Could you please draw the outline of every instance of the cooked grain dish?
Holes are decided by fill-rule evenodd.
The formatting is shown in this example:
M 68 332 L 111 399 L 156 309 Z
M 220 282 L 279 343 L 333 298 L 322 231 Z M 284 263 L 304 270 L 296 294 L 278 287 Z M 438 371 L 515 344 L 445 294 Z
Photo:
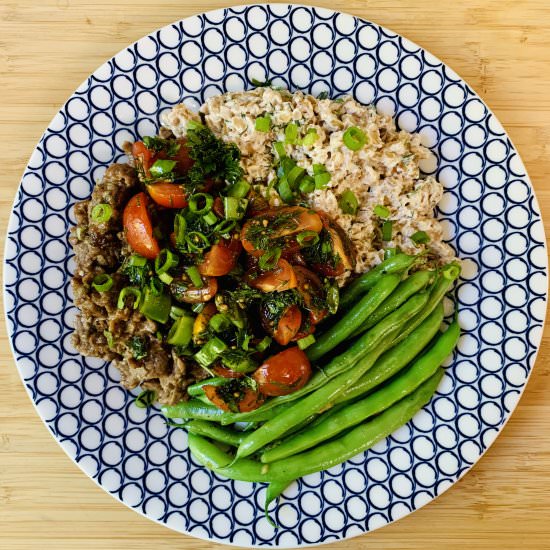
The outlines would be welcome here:
M 357 251 L 356 273 L 362 273 L 382 261 L 385 247 L 398 247 L 406 253 L 417 253 L 422 246 L 410 239 L 417 231 L 425 232 L 429 238 L 428 251 L 438 263 L 445 263 L 455 258 L 454 250 L 443 240 L 442 226 L 434 216 L 434 208 L 442 197 L 443 187 L 433 176 L 421 176 L 419 162 L 431 154 L 420 142 L 420 136 L 396 129 L 394 121 L 390 116 L 378 114 L 374 106 L 365 106 L 350 98 L 342 100 L 318 99 L 310 95 L 265 87 L 261 87 L 250 91 L 229 93 L 209 98 L 199 110 L 206 123 L 219 138 L 235 143 L 242 153 L 241 163 L 246 177 L 269 193 L 274 204 L 278 204 L 279 198 L 269 185 L 276 179 L 273 146 L 275 142 L 285 143 L 285 127 L 292 122 L 298 125 L 298 140 L 314 130 L 318 137 L 311 146 L 284 144 L 285 152 L 312 175 L 314 164 L 323 164 L 331 177 L 325 189 L 316 190 L 305 198 L 312 207 L 323 210 L 333 217 L 350 237 Z M 162 115 L 160 122 L 177 137 L 185 136 L 188 121 L 201 119 L 181 103 Z M 344 131 L 351 127 L 361 128 L 367 138 L 365 146 L 357 151 L 350 150 L 343 142 Z M 373 210 L 379 205 L 387 207 L 393 226 L 391 241 L 383 243 L 380 220 Z M 359 209 L 356 215 L 344 214 L 340 209 L 338 199 L 345 190 L 351 190 L 358 199 Z M 255 120 L 266 115 L 271 119 L 270 132 L 256 131 Z M 342 283 L 351 274 L 347 271 L 339 278 Z

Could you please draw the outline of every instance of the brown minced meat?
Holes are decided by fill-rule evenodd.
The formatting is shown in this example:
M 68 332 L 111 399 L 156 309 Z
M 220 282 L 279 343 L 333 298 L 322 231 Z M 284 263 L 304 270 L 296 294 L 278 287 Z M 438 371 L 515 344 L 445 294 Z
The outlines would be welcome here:
M 134 168 L 127 164 L 113 164 L 107 170 L 101 182 L 97 183 L 90 198 L 76 204 L 74 209 L 77 226 L 71 229 L 70 241 L 75 253 L 75 272 L 72 282 L 75 306 L 80 310 L 75 320 L 75 328 L 72 339 L 74 347 L 83 355 L 100 358 L 111 362 L 120 372 L 122 385 L 129 390 L 138 387 L 155 391 L 159 403 L 173 404 L 185 398 L 187 386 L 206 374 L 196 366 L 188 364 L 157 337 L 157 324 L 130 307 L 117 309 L 118 296 L 121 289 L 128 284 L 127 278 L 118 271 L 126 256 L 130 253 L 122 228 L 122 212 L 125 204 L 132 194 L 139 190 L 139 182 Z M 91 212 L 96 204 L 110 204 L 113 213 L 107 222 L 98 223 L 91 220 Z M 108 292 L 98 292 L 90 285 L 95 276 L 104 272 L 112 276 L 114 283 Z M 129 341 L 134 337 L 140 337 L 146 341 L 147 356 L 137 361 L 133 356 Z M 112 346 L 108 344 L 106 333 L 112 334 Z

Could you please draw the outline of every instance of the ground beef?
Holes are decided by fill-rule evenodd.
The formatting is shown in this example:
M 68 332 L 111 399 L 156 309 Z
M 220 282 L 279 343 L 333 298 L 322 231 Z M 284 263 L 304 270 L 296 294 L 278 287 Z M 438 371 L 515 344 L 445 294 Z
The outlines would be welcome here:
M 159 403 L 173 404 L 184 398 L 187 385 L 202 377 L 203 373 L 188 365 L 157 337 L 157 324 L 130 307 L 117 309 L 119 291 L 128 284 L 126 277 L 118 271 L 124 258 L 130 252 L 122 230 L 122 211 L 127 200 L 138 188 L 138 179 L 134 168 L 126 164 L 113 164 L 107 170 L 103 178 L 95 187 L 90 198 L 75 205 L 74 210 L 77 226 L 71 229 L 70 241 L 75 253 L 75 272 L 72 282 L 75 306 L 80 310 L 75 320 L 73 344 L 82 355 L 101 358 L 112 363 L 120 372 L 122 385 L 129 389 L 139 387 L 156 390 Z M 95 276 L 107 272 L 113 279 L 113 286 L 108 292 L 97 292 L 91 285 Z M 99 203 L 110 205 L 113 215 L 105 222 L 94 222 L 91 218 L 92 209 Z M 138 338 L 144 343 L 147 354 L 143 359 L 135 360 L 132 345 L 133 338 Z

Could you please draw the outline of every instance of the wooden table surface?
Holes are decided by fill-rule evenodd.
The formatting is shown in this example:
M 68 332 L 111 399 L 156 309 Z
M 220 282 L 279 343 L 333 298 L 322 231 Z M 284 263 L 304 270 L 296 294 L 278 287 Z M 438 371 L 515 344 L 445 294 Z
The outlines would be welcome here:
M 380 23 L 420 44 L 454 68 L 492 108 L 519 149 L 537 192 L 549 234 L 550 204 L 550 6 L 549 0 L 460 0 L 435 2 L 431 0 L 318 0 L 314 3 L 346 12 Z M 99 65 L 130 43 L 161 26 L 187 16 L 234 3 L 209 1 L 128 0 L 0 0 L 0 168 L 3 175 L 0 186 L 0 234 L 3 242 L 9 210 L 25 164 L 47 124 L 73 90 Z M 58 550 L 129 548 L 133 550 L 154 548 L 202 550 L 221 546 L 177 534 L 138 515 L 101 490 L 76 467 L 55 442 L 34 411 L 19 378 L 8 345 L 2 317 L 0 349 L 0 548 L 15 550 L 39 547 Z M 383 529 L 345 543 L 349 549 L 428 549 L 433 548 L 550 549 L 550 337 L 547 329 L 533 375 L 517 410 L 501 435 L 475 468 L 448 492 L 419 511 Z M 345 548 L 343 543 L 327 545 L 323 548 Z

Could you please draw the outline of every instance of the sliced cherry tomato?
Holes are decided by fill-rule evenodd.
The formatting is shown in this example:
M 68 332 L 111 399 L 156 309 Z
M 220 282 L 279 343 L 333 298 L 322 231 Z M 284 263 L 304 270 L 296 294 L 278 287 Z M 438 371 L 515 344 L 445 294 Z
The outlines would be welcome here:
M 175 208 L 179 209 L 184 208 L 188 205 L 187 195 L 182 186 L 177 184 L 166 182 L 157 182 L 159 183 L 150 184 L 146 186 L 148 192 L 154 202 L 167 208 Z
M 130 247 L 139 254 L 149 259 L 154 259 L 159 254 L 160 250 L 157 240 L 153 235 L 153 230 L 151 221 L 147 207 L 149 203 L 149 199 L 144 192 L 140 192 L 129 200 L 123 212 L 123 226 L 127 241 Z
M 291 265 L 285 260 L 280 258 L 274 270 L 259 273 L 256 271 L 249 271 L 245 274 L 245 278 L 248 284 L 253 287 L 264 292 L 279 292 L 297 287 L 297 282 L 296 275 Z
M 225 411 L 238 412 L 248 412 L 257 409 L 265 400 L 259 392 L 236 381 L 231 383 L 231 387 L 235 383 L 235 391 L 231 391 L 231 395 L 229 395 L 229 386 L 222 386 L 218 387 L 210 385 L 202 386 L 206 396 L 215 406 Z
M 186 138 L 178 138 L 177 141 L 180 145 L 178 151 L 175 156 L 170 157 L 171 160 L 175 160 L 177 163 L 175 168 L 175 172 L 180 175 L 187 173 L 194 163 L 194 160 L 190 158 L 189 153 L 189 149 L 186 144 L 187 142 Z
M 294 346 L 266 359 L 262 365 L 254 372 L 253 377 L 257 383 L 262 394 L 268 396 L 275 396 L 286 395 L 298 390 L 304 386 L 311 376 L 312 371 L 310 363 L 305 353 L 296 346 Z
M 240 373 L 227 368 L 221 365 L 216 365 L 211 368 L 213 373 L 220 377 L 227 378 L 241 378 L 245 376 L 244 373 Z
M 133 143 L 132 148 L 132 155 L 135 161 L 139 162 L 148 177 L 150 175 L 149 170 L 152 165 L 156 159 L 155 153 L 149 150 L 142 141 L 138 141 Z
M 298 291 L 302 297 L 305 305 L 310 313 L 310 320 L 312 324 L 317 324 L 323 320 L 328 314 L 328 310 L 320 304 L 323 304 L 323 291 L 321 282 L 315 273 L 302 266 L 294 265 L 293 268 L 297 278 L 297 287 Z
M 198 266 L 199 272 L 203 275 L 215 277 L 226 275 L 235 268 L 240 253 L 242 249 L 240 241 L 234 238 L 226 239 L 221 238 L 218 243 L 213 245 L 210 250 L 206 253 L 202 262 Z
M 281 345 L 286 346 L 289 342 L 293 340 L 299 331 L 302 323 L 302 313 L 297 305 L 290 305 L 285 311 L 278 321 L 276 326 L 273 331 L 273 339 Z
M 225 212 L 224 205 L 222 199 L 218 196 L 215 197 L 213 204 L 212 209 L 217 216 L 223 219 L 225 216 Z
M 187 303 L 200 303 L 209 301 L 216 295 L 218 288 L 217 278 L 213 277 L 205 277 L 203 280 L 203 286 L 198 288 L 187 282 L 180 279 L 174 279 L 170 285 L 170 291 L 172 295 L 177 301 Z

